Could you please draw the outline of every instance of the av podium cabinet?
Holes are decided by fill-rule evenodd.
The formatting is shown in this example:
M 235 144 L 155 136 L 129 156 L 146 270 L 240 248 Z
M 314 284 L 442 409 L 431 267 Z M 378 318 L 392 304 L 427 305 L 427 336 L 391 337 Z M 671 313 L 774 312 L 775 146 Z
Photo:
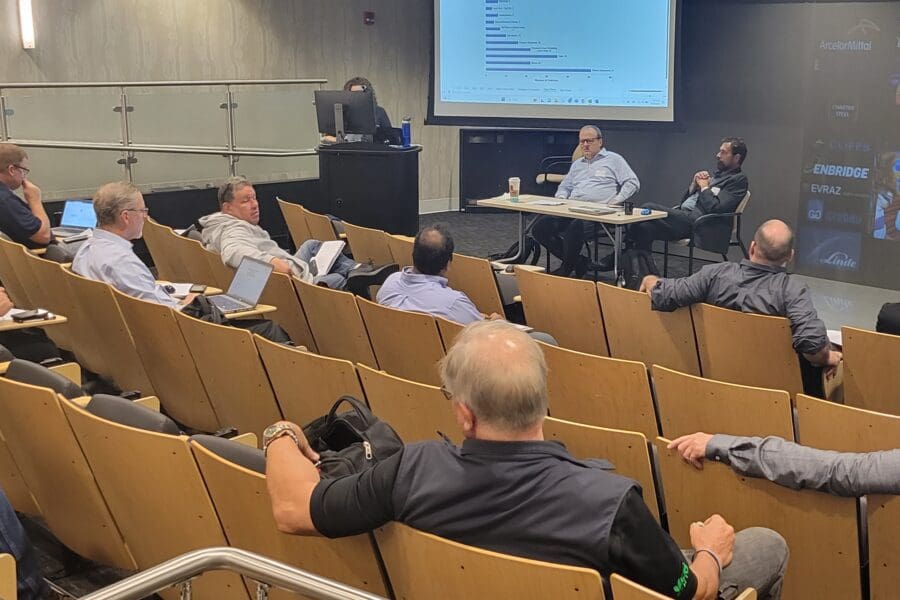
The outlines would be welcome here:
M 360 142 L 328 145 L 318 147 L 320 176 L 322 195 L 330 213 L 353 224 L 383 230 L 389 233 L 415 235 L 418 228 L 419 196 L 418 183 L 418 159 L 421 146 L 398 148 L 383 145 Z

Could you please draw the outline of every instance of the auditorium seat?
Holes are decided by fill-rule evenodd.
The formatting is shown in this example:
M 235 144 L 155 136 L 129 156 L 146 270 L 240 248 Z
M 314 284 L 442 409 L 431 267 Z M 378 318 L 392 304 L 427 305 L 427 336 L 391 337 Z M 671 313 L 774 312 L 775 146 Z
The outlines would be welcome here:
M 296 278 L 291 279 L 306 314 L 317 349 L 323 355 L 339 358 L 374 367 L 378 367 L 368 335 L 353 294 L 303 282 Z
M 357 296 L 356 301 L 363 319 L 377 361 L 380 368 L 394 375 L 415 381 L 432 385 L 440 385 L 437 364 L 444 354 L 443 344 L 434 317 L 429 314 L 408 311 L 385 307 Z
M 640 484 L 645 502 L 652 513 L 659 521 L 660 511 L 647 438 L 641 433 L 616 429 L 604 428 L 549 417 L 544 420 L 544 439 L 562 442 L 573 456 L 580 459 L 594 458 L 607 460 L 613 464 L 616 473 L 635 480 Z
M 394 428 L 405 443 L 440 439 L 439 433 L 443 434 L 456 443 L 462 443 L 462 433 L 456 421 L 451 404 L 444 395 L 439 387 L 415 382 L 364 366 L 359 364 L 358 371 L 370 407 L 374 414 Z
M 793 349 L 790 323 L 787 318 L 746 313 L 703 303 L 690 306 L 694 325 L 703 376 L 710 379 L 751 386 L 757 386 L 785 390 L 792 396 L 804 392 L 798 355 Z
M 519 267 L 515 272 L 527 324 L 537 330 L 552 335 L 559 345 L 565 348 L 599 356 L 610 356 L 604 325 L 604 320 L 595 284 L 591 281 L 559 277 Z
M 167 229 L 162 237 L 163 243 L 169 247 L 170 255 L 174 255 L 179 259 L 186 269 L 187 279 L 178 280 L 181 283 L 191 283 L 215 286 L 218 282 L 207 258 L 205 249 L 199 241 L 178 235 L 172 230 Z
M 436 316 L 435 320 L 438 326 L 445 352 L 448 352 L 453 343 L 458 335 L 465 329 L 465 325 L 451 321 L 442 317 Z
M 190 444 L 227 536 L 230 545 L 260 554 L 321 576 L 382 596 L 387 596 L 386 587 L 380 572 L 371 533 L 332 540 L 316 536 L 296 536 L 279 532 L 274 521 L 264 473 L 265 461 L 262 451 L 225 439 L 199 435 L 191 438 Z M 271 589 L 268 598 L 279 599 L 298 598 L 283 591 Z
M 240 433 L 253 433 L 260 437 L 266 427 L 281 419 L 282 415 L 253 339 L 253 334 L 246 329 L 211 323 L 174 311 L 174 315 L 204 386 L 213 409 L 223 427 L 236 427 Z
M 102 564 L 124 569 L 137 568 L 80 446 L 60 405 L 61 398 L 49 388 L 34 386 L 0 378 L 0 428 L 9 450 L 51 533 L 62 543 L 78 555 Z M 35 423 L 39 423 L 39 435 L 35 434 Z
M 610 578 L 611 589 L 615 600 L 664 600 L 670 597 L 656 592 L 629 580 L 617 574 L 613 574 Z M 735 600 L 757 600 L 757 592 L 752 588 L 748 588 L 733 599 Z
M 394 263 L 390 247 L 387 240 L 388 234 L 381 230 L 355 225 L 345 221 L 343 225 L 353 258 L 357 262 L 364 264 L 368 263 L 377 265 Z
M 191 550 L 229 545 L 186 437 L 180 434 L 175 423 L 154 411 L 119 398 L 93 399 L 83 408 L 71 403 L 64 404 L 63 408 L 106 501 L 139 568 L 146 569 Z M 195 596 L 240 600 L 249 600 L 246 588 L 238 575 L 215 570 L 192 580 L 192 589 Z M 175 587 L 159 592 L 167 600 L 174 600 L 180 596 Z
M 316 352 L 317 348 L 312 334 L 307 316 L 291 280 L 291 276 L 286 274 L 272 272 L 260 297 L 259 303 L 276 306 L 278 310 L 265 316 L 280 325 L 288 334 L 296 345 L 305 347 Z
M 328 357 L 270 341 L 258 335 L 254 335 L 254 340 L 283 415 L 285 419 L 303 425 L 327 413 L 338 398 L 348 394 L 360 400 L 366 400 L 353 363 L 346 360 Z
M 639 360 L 648 365 L 657 364 L 682 372 L 697 375 L 701 374 L 690 309 L 684 308 L 671 312 L 652 311 L 648 294 L 609 285 L 598 282 L 597 287 L 611 356 L 631 360 Z
M 453 289 L 465 293 L 481 313 L 488 315 L 495 313 L 504 315 L 503 305 L 491 263 L 486 259 L 467 256 L 455 252 L 447 270 L 448 286 Z
M 151 255 L 159 279 L 174 282 L 190 282 L 190 276 L 187 269 L 178 255 L 173 253 L 173 248 L 171 244 L 167 243 L 170 235 L 177 235 L 169 227 L 162 225 L 151 219 L 146 219 L 143 228 L 143 238 Z
M 407 266 L 412 266 L 412 254 L 414 243 L 414 238 L 407 236 L 396 234 L 388 234 L 386 239 L 391 250 L 392 262 L 396 263 L 402 269 Z
M 659 435 L 646 367 L 642 363 L 585 354 L 539 342 L 547 361 L 550 413 L 553 417 L 591 425 L 640 432 L 650 440 Z
M 376 530 L 375 536 L 396 598 L 409 600 L 423 598 L 515 598 L 521 600 L 553 598 L 557 600 L 602 600 L 604 596 L 602 582 L 599 573 L 590 569 L 556 564 L 516 557 L 461 544 L 394 522 Z
M 22 245 L 0 238 L 0 250 L 9 266 L 11 285 L 11 298 L 19 308 L 41 308 L 40 304 L 44 301 L 44 292 L 38 285 L 36 278 L 26 263 L 25 253 L 29 251 Z M 19 300 L 25 300 L 21 304 Z
M 657 402 L 662 435 L 671 439 L 699 431 L 744 436 L 778 436 L 788 440 L 794 440 L 791 399 L 786 391 L 745 386 L 712 380 L 682 373 L 654 365 L 651 370 Z
M 24 283 L 18 277 L 9 258 L 9 253 L 11 249 L 15 249 L 16 245 L 0 234 L 0 280 L 10 298 L 15 306 L 22 308 L 30 308 L 34 305 L 27 293 L 27 289 Z
M 313 212 L 301 206 L 311 238 L 320 241 L 328 241 L 337 240 L 338 236 L 335 230 L 331 219 L 326 215 Z
M 299 248 L 303 243 L 312 237 L 307 223 L 305 214 L 301 205 L 284 200 L 276 196 L 276 200 L 279 206 L 291 237 L 295 248 Z
M 201 246 L 213 278 L 209 284 L 222 290 L 228 290 L 235 274 L 236 270 L 222 262 L 221 255 L 218 253 Z M 263 303 L 270 304 L 268 301 Z
M 70 319 L 78 318 L 73 309 L 74 299 L 64 280 L 63 267 L 60 263 L 44 259 L 25 251 L 26 265 L 32 272 L 38 283 L 42 298 L 37 299 L 39 306 L 59 315 L 63 315 Z M 63 324 L 46 328 L 45 331 L 58 347 L 71 351 L 78 345 L 86 340 L 74 340 L 75 333 L 84 330 L 78 328 L 74 323 L 68 322 Z
M 900 415 L 900 397 L 897 392 L 900 388 L 900 336 L 880 333 L 849 327 L 842 327 L 844 370 L 843 394 L 846 404 L 860 408 Z
M 686 463 L 676 451 L 667 449 L 668 439 L 656 438 L 657 462 L 665 495 L 669 531 L 681 548 L 690 548 L 689 530 L 691 523 L 704 520 L 713 514 L 720 514 L 737 530 L 757 526 L 772 528 L 783 536 L 791 550 L 782 598 L 861 598 L 859 571 L 860 560 L 855 499 L 837 497 L 810 490 L 792 490 L 762 479 L 739 476 L 725 465 L 708 460 L 701 471 Z
M 900 417 L 841 405 L 799 394 L 796 398 L 799 438 L 802 444 L 816 448 L 846 452 L 871 452 L 885 450 L 897 450 L 900 437 Z M 895 596 L 900 588 L 900 511 L 900 497 L 885 495 L 869 495 L 866 502 L 868 529 L 869 573 L 871 598 L 890 598 Z
M 134 298 L 113 289 L 113 294 L 135 342 L 135 346 L 141 358 L 158 397 L 167 414 L 184 425 L 200 431 L 210 432 L 218 430 L 222 425 L 214 410 L 172 309 L 162 305 Z

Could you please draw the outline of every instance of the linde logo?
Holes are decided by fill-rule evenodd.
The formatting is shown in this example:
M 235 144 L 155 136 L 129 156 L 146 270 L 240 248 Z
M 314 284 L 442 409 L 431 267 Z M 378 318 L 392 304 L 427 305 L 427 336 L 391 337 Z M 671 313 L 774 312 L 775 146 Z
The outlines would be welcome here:
M 815 163 L 812 174 L 821 175 L 843 177 L 857 179 L 869 179 L 869 167 L 858 167 L 820 163 Z
M 827 258 L 820 259 L 820 263 L 823 264 L 840 268 L 856 269 L 858 265 L 858 262 L 849 256 L 846 252 L 837 251 L 832 253 Z
M 821 40 L 819 46 L 820 50 L 839 52 L 868 52 L 872 50 L 872 42 L 863 40 L 839 40 L 831 41 Z

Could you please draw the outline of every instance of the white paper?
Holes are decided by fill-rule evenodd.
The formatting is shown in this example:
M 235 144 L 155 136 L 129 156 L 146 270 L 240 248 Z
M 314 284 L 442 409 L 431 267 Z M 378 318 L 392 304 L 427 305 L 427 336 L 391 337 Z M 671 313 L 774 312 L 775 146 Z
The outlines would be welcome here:
M 12 317 L 17 314 L 24 312 L 26 312 L 26 309 L 11 308 L 8 312 L 0 317 L 0 321 L 12 321 Z
M 168 285 L 175 288 L 174 292 L 167 292 L 171 296 L 177 299 L 182 299 L 187 297 L 193 284 L 191 283 L 173 283 L 165 281 L 159 281 L 158 284 L 164 287 Z
M 562 201 L 544 200 L 540 200 L 534 201 L 528 204 L 539 206 L 558 206 L 566 204 Z
M 827 330 L 827 335 L 831 343 L 837 346 L 842 346 L 842 330 L 832 330 Z
M 339 240 L 335 241 L 326 241 L 322 243 L 317 253 L 312 261 L 316 266 L 316 271 L 318 275 L 324 275 L 329 273 L 336 260 L 342 251 L 345 245 L 344 241 Z

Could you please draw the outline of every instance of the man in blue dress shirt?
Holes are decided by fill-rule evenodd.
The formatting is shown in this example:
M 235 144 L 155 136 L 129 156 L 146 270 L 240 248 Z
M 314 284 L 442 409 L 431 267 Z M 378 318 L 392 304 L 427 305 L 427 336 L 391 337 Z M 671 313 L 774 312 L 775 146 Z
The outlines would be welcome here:
M 593 125 L 586 125 L 579 131 L 579 144 L 584 156 L 573 162 L 569 172 L 559 186 L 556 194 L 557 198 L 587 201 L 613 206 L 622 204 L 640 189 L 640 183 L 636 175 L 622 156 L 604 148 L 601 130 Z M 579 219 L 543 216 L 536 220 L 531 231 L 532 236 L 551 253 L 562 260 L 562 265 L 554 274 L 568 276 L 574 270 L 577 277 L 581 277 L 588 271 L 590 260 L 580 252 L 585 240 L 585 230 L 593 224 Z

